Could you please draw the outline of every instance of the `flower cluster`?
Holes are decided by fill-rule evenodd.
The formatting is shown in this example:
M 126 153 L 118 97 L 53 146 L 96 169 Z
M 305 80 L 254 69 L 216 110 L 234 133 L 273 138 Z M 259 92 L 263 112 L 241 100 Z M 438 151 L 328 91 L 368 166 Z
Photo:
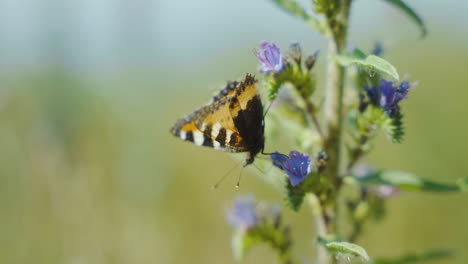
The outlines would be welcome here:
M 386 112 L 389 116 L 393 116 L 399 112 L 399 102 L 407 97 L 410 88 L 410 84 L 406 81 L 402 82 L 399 86 L 395 87 L 392 81 L 381 80 L 378 86 L 374 86 L 370 87 L 366 86 L 364 88 L 371 104 L 378 106 Z
M 285 54 L 280 52 L 279 47 L 274 43 L 263 41 L 260 46 L 260 50 L 256 51 L 256 56 L 259 61 L 259 71 L 265 75 L 264 84 L 268 93 L 269 99 L 273 101 L 276 97 L 283 84 L 289 83 L 296 89 L 303 98 L 308 99 L 312 94 L 315 89 L 315 77 L 310 73 L 317 59 L 318 51 L 303 60 L 302 59 L 302 51 L 301 46 L 297 43 L 290 44 L 289 51 Z
M 297 151 L 290 151 L 289 157 L 283 154 L 276 152 L 271 155 L 271 158 L 273 165 L 286 172 L 288 176 L 290 182 L 292 186 L 296 186 L 305 180 L 312 170 L 313 168 L 309 155 L 306 153 L 301 153 Z

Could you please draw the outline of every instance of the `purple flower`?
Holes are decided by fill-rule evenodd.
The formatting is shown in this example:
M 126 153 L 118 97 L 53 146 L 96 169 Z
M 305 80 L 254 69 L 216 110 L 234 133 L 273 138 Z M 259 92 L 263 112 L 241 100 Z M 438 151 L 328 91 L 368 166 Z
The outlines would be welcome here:
M 257 225 L 258 221 L 254 197 L 250 195 L 243 195 L 245 196 L 240 196 L 235 199 L 232 206 L 227 213 L 227 217 L 230 224 L 235 227 L 244 229 L 248 229 L 253 227 Z
M 283 170 L 288 174 L 291 185 L 295 186 L 304 181 L 304 179 L 308 176 L 312 169 L 311 161 L 309 155 L 306 153 L 301 153 L 297 151 L 291 151 L 288 158 L 286 155 L 276 152 L 271 155 L 271 160 L 272 158 L 273 165 Z
M 275 152 L 271 154 L 270 157 L 272 161 L 273 165 L 282 170 L 283 170 L 283 164 L 284 162 L 289 160 L 289 157 L 285 155 L 278 152 Z
M 405 81 L 401 83 L 397 88 L 393 86 L 394 82 L 391 81 L 381 80 L 379 86 L 379 87 L 374 86 L 370 88 L 366 86 L 364 88 L 371 102 L 372 103 L 382 108 L 388 115 L 393 115 L 399 111 L 399 102 L 407 97 L 408 92 L 410 88 L 410 84 Z
M 281 72 L 284 68 L 283 58 L 278 47 L 274 43 L 270 43 L 265 41 L 261 43 L 261 50 L 256 53 L 256 55 L 260 62 L 260 67 L 259 71 L 264 74 L 267 74 L 271 72 Z
M 311 170 L 311 166 L 310 162 L 311 162 L 309 155 L 306 153 L 301 153 L 297 151 L 291 151 L 289 157 L 290 159 L 284 162 L 283 163 L 283 168 L 289 176 L 290 183 L 295 186 L 302 182 L 309 174 Z

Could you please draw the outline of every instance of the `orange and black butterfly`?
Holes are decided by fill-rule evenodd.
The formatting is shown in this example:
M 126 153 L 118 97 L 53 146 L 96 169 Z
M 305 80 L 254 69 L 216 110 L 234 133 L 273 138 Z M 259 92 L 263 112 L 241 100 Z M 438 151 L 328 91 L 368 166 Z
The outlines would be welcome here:
M 215 149 L 230 152 L 247 152 L 247 156 L 244 163 L 244 167 L 254 162 L 255 157 L 258 153 L 263 152 L 264 144 L 264 128 L 263 107 L 261 99 L 256 87 L 257 81 L 252 75 L 247 74 L 243 80 L 239 82 L 234 81 L 227 84 L 226 87 L 213 97 L 213 101 L 209 104 L 202 107 L 191 114 L 178 120 L 171 129 L 171 133 L 183 140 L 192 142 L 199 146 L 204 146 L 211 147 Z

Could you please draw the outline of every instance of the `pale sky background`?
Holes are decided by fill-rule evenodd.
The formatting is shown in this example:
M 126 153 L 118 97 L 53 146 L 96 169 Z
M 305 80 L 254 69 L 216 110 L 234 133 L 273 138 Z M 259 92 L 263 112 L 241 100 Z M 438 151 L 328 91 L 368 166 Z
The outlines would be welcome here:
M 311 31 L 298 20 L 285 14 L 267 0 L 238 0 L 234 1 L 220 0 L 179 1 L 173 0 L 0 0 L 0 71 L 4 73 L 24 69 L 42 67 L 53 63 L 72 70 L 89 71 L 146 65 L 155 66 L 166 70 L 173 69 L 190 68 L 203 62 L 210 62 L 229 53 L 249 53 L 262 40 L 272 40 L 284 46 L 294 40 L 310 46 L 323 46 L 323 39 Z M 409 20 L 383 1 L 373 0 L 357 0 L 353 8 L 360 12 L 353 12 L 352 21 L 350 45 L 371 45 L 371 41 L 380 40 L 393 45 L 397 43 L 404 44 L 406 38 L 418 39 L 419 31 Z M 436 1 L 432 0 L 407 0 L 426 20 L 430 34 L 436 32 L 448 32 L 457 36 L 468 36 L 468 2 L 457 0 Z M 301 1 L 309 8 L 309 1 Z

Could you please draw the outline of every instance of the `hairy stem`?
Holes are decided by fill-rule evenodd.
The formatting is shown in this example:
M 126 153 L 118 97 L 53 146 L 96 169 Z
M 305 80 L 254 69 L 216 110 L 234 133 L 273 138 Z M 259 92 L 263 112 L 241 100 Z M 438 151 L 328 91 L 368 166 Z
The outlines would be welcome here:
M 332 33 L 328 45 L 328 59 L 324 111 L 324 117 L 326 133 L 325 149 L 330 159 L 327 164 L 326 173 L 331 189 L 331 193 L 323 205 L 328 233 L 338 233 L 337 226 L 336 227 L 338 210 L 337 201 L 337 195 L 340 184 L 339 176 L 340 172 L 341 159 L 340 155 L 342 142 L 343 99 L 344 89 L 345 68 L 339 65 L 335 61 L 335 57 L 345 51 L 348 27 L 348 20 L 351 0 L 341 0 L 339 13 L 334 16 L 327 18 L 329 28 Z M 331 262 L 337 262 L 334 257 Z
M 323 237 L 324 237 L 328 234 L 327 229 L 326 222 L 322 213 L 323 212 L 321 207 L 320 202 L 316 196 L 317 195 L 315 195 L 311 193 L 306 195 L 306 200 L 309 204 L 311 207 L 315 222 L 317 235 Z M 328 258 L 326 249 L 317 242 L 317 259 L 316 263 L 326 263 L 328 262 Z
M 315 108 L 314 106 L 310 101 L 306 100 L 306 109 L 309 116 L 309 117 L 314 125 L 319 135 L 322 140 L 325 140 L 325 136 L 323 132 L 319 122 L 317 118 Z

